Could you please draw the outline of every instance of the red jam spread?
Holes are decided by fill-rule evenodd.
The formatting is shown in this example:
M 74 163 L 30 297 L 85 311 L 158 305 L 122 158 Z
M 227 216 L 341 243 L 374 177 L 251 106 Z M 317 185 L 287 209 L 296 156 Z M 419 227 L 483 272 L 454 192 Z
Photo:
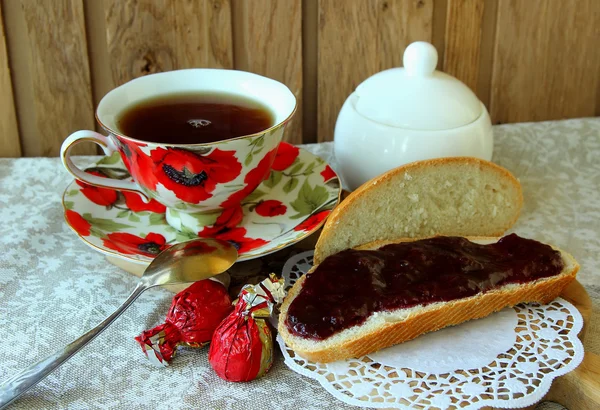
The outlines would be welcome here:
M 469 297 L 507 284 L 528 282 L 556 275 L 562 271 L 563 263 L 560 253 L 547 245 L 511 234 L 492 244 L 484 245 L 474 243 L 459 237 L 438 237 L 411 242 L 386 245 L 377 250 L 346 250 L 328 257 L 305 279 L 302 290 L 289 306 L 286 324 L 291 333 L 306 338 L 321 340 L 347 328 L 363 323 L 374 312 L 388 311 Z

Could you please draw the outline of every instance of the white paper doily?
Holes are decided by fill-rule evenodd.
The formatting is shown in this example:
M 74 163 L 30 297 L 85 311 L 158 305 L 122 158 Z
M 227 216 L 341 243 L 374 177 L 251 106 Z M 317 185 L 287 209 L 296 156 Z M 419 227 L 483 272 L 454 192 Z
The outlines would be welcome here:
M 561 297 L 547 305 L 522 304 L 480 319 L 421 336 L 416 339 L 358 359 L 352 359 L 326 364 L 309 362 L 298 356 L 286 346 L 281 337 L 277 338 L 286 363 L 292 370 L 319 381 L 322 386 L 335 397 L 349 404 L 363 407 L 413 409 L 476 409 L 486 406 L 505 408 L 526 407 L 542 399 L 549 389 L 553 379 L 575 369 L 583 359 L 583 347 L 577 336 L 583 325 L 582 317 L 576 308 Z M 283 269 L 286 285 L 290 286 L 312 266 L 313 251 L 297 254 L 288 260 Z

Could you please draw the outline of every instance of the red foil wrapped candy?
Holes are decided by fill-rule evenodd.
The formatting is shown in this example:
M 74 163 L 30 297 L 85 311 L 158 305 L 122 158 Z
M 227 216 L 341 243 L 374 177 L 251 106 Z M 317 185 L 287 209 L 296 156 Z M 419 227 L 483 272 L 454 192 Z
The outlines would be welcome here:
M 165 367 L 175 354 L 178 346 L 183 345 L 191 347 L 201 347 L 210 342 L 214 331 L 222 320 L 233 309 L 232 302 L 224 285 L 214 280 L 203 280 L 193 284 L 176 295 L 168 312 L 165 323 L 144 332 L 134 339 L 139 343 L 147 357 L 152 363 Z
M 267 322 L 275 305 L 281 303 L 285 295 L 284 281 L 272 275 L 257 285 L 247 285 L 241 290 L 235 309 L 221 323 L 215 331 L 211 341 L 208 359 L 215 372 L 224 380 L 238 382 L 249 381 L 262 376 L 270 369 L 273 361 L 273 343 L 272 334 Z

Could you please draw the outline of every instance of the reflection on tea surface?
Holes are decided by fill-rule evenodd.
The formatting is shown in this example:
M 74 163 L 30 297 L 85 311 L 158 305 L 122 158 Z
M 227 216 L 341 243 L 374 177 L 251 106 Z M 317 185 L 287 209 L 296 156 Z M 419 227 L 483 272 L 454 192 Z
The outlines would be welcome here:
M 218 93 L 179 93 L 167 94 L 145 100 L 126 109 L 118 120 L 118 128 L 120 132 L 129 137 L 144 141 L 160 143 L 177 144 L 186 144 L 209 143 L 252 134 L 265 130 L 274 125 L 274 116 L 270 109 L 258 101 L 232 94 Z

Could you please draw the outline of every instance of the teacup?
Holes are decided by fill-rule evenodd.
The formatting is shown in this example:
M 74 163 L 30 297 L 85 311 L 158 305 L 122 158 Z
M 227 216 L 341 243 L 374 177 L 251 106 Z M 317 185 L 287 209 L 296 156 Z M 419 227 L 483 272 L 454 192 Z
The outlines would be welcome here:
M 61 147 L 61 157 L 64 166 L 75 178 L 91 185 L 138 193 L 145 201 L 156 200 L 167 207 L 167 221 L 178 230 L 182 228 L 180 213 L 193 215 L 206 214 L 217 215 L 225 209 L 237 206 L 268 177 L 286 126 L 296 110 L 296 100 L 292 92 L 284 85 L 274 80 L 247 72 L 218 69 L 188 69 L 154 74 L 135 79 L 111 91 L 100 101 L 96 113 L 97 122 L 109 133 L 107 137 L 94 131 L 78 131 L 66 138 Z M 149 142 L 132 138 L 119 130 L 118 122 L 124 111 L 142 101 L 179 92 L 184 93 L 227 93 L 258 101 L 270 109 L 273 114 L 273 125 L 262 132 L 209 143 L 185 144 L 176 144 Z M 72 162 L 70 155 L 72 147 L 83 141 L 90 141 L 100 145 L 107 156 L 118 151 L 134 181 L 110 179 L 86 173 Z M 193 219 L 209 225 L 215 217 Z

